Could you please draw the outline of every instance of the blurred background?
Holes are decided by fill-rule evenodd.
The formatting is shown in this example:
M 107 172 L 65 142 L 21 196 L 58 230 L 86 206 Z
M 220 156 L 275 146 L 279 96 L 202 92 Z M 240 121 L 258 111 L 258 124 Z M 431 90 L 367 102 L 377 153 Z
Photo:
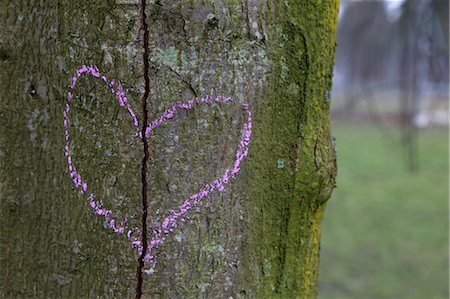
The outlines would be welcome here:
M 335 191 L 327 206 L 322 231 L 321 260 L 319 284 L 319 299 L 346 298 L 449 298 L 449 148 L 449 0 L 380 0 L 356 1 L 342 0 L 338 26 L 336 61 L 332 96 L 332 131 L 336 141 L 339 172 Z

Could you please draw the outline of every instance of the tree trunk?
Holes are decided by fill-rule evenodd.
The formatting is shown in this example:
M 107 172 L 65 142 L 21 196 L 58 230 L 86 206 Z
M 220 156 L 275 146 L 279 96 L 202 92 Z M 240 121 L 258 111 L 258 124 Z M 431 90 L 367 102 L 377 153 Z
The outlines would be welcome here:
M 152 250 L 158 261 L 152 270 L 147 258 L 143 274 L 144 298 L 310 298 L 316 295 L 321 220 L 324 206 L 334 186 L 336 167 L 329 126 L 329 98 L 334 60 L 338 0 L 266 1 L 147 1 L 146 20 L 149 30 L 150 95 L 147 102 L 149 121 L 155 119 L 174 103 L 210 94 L 230 96 L 234 101 L 196 105 L 191 109 L 177 110 L 171 119 L 151 131 L 148 140 L 150 148 L 147 176 L 148 216 L 146 223 L 150 232 L 159 227 L 170 212 L 233 166 L 243 126 L 246 122 L 245 100 L 252 114 L 252 132 L 248 155 L 241 161 L 240 170 L 221 192 L 213 192 L 205 198 L 197 211 L 187 213 L 185 222 L 179 225 L 161 246 Z M 1 274 L 0 297 L 43 298 L 131 297 L 135 295 L 139 247 L 132 247 L 125 233 L 114 233 L 110 220 L 92 211 L 89 197 L 91 193 L 113 212 L 116 222 L 127 218 L 125 229 L 131 229 L 136 239 L 142 226 L 142 175 L 143 146 L 126 106 L 121 106 L 102 80 L 88 74 L 80 75 L 75 88 L 70 88 L 72 77 L 81 65 L 96 65 L 102 75 L 118 80 L 127 91 L 129 109 L 135 112 L 141 128 L 143 120 L 141 101 L 145 88 L 140 3 L 134 0 L 94 1 L 19 0 L 0 2 L 0 124 Z M 69 92 L 73 92 L 67 126 L 70 131 L 69 149 L 73 163 L 90 190 L 85 193 L 69 169 L 65 148 L 65 116 Z

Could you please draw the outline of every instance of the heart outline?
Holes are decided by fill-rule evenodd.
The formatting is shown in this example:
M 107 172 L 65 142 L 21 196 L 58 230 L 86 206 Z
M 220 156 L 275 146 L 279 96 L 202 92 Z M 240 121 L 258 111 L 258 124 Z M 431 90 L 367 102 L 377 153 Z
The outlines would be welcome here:
M 164 218 L 161 225 L 152 231 L 150 241 L 148 242 L 147 253 L 144 258 L 146 263 L 150 263 L 150 267 L 147 273 L 153 273 L 156 266 L 157 256 L 152 254 L 152 249 L 157 249 L 164 243 L 167 238 L 180 224 L 185 222 L 185 215 L 192 209 L 200 210 L 199 206 L 203 205 L 202 199 L 206 199 L 211 193 L 224 191 L 224 187 L 230 180 L 235 178 L 240 169 L 240 164 L 247 155 L 252 133 L 252 114 L 248 102 L 244 100 L 242 104 L 243 109 L 247 112 L 247 122 L 244 121 L 240 140 L 235 156 L 235 160 L 232 168 L 227 168 L 222 176 L 207 184 L 196 193 L 192 195 L 187 199 L 178 207 L 170 210 L 170 215 Z M 78 78 L 86 73 L 105 82 L 110 89 L 111 93 L 115 94 L 120 106 L 125 107 L 132 118 L 134 126 L 137 128 L 136 136 L 140 138 L 148 138 L 153 130 L 162 124 L 171 120 L 178 109 L 187 110 L 191 110 L 195 104 L 225 103 L 232 102 L 232 98 L 221 95 L 214 97 L 210 95 L 200 98 L 196 97 L 185 102 L 178 101 L 161 113 L 159 117 L 150 122 L 145 131 L 145 136 L 143 137 L 136 114 L 128 102 L 125 92 L 119 80 L 116 87 L 116 81 L 108 81 L 107 77 L 101 74 L 97 66 L 93 65 L 90 66 L 84 65 L 76 70 L 76 74 L 72 78 L 72 82 L 68 87 L 74 91 Z M 76 188 L 80 189 L 82 194 L 87 193 L 89 189 L 88 185 L 76 169 L 75 165 L 72 160 L 69 144 L 70 139 L 69 124 L 69 113 L 71 109 L 71 103 L 74 95 L 70 90 L 67 94 L 67 100 L 66 107 L 63 114 L 65 135 L 65 156 L 67 157 L 69 174 Z M 118 224 L 114 218 L 113 212 L 103 207 L 103 200 L 97 200 L 94 193 L 90 193 L 88 197 L 90 207 L 96 214 L 104 217 L 107 224 L 115 233 L 122 234 L 125 232 L 126 224 L 126 219 L 124 219 Z M 138 253 L 142 254 L 142 248 L 141 241 L 133 235 L 133 230 L 140 233 L 139 227 L 127 230 L 127 237 L 133 247 L 137 248 Z

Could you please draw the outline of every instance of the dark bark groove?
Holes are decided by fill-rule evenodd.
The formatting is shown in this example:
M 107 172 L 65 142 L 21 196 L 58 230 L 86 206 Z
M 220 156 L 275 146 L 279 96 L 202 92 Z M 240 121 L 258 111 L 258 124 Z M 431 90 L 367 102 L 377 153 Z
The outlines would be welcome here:
M 149 143 L 146 137 L 146 131 L 148 124 L 148 116 L 147 101 L 151 92 L 149 69 L 149 32 L 146 17 L 146 0 L 141 0 L 141 19 L 143 35 L 143 46 L 144 50 L 143 55 L 143 63 L 144 67 L 143 71 L 144 75 L 144 93 L 141 104 L 142 110 L 142 127 L 141 131 L 143 146 L 143 150 L 144 156 L 142 160 L 141 176 L 142 180 L 142 202 L 141 241 L 142 251 L 138 259 L 138 263 L 136 276 L 137 278 L 135 298 L 139 299 L 142 295 L 143 273 L 142 273 L 145 261 L 145 257 L 147 253 L 147 236 L 148 232 L 147 228 L 148 216 L 147 179 L 147 173 L 148 169 L 147 165 L 149 158 Z

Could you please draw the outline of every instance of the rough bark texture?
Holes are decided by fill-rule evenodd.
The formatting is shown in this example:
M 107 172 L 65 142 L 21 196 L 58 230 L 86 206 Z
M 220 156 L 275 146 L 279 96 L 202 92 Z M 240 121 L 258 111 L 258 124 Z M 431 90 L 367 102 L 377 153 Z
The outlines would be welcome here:
M 169 124 L 158 127 L 150 139 L 151 159 L 148 166 L 149 226 L 158 224 L 167 211 L 219 175 L 232 163 L 243 119 L 240 105 L 245 98 L 251 105 L 254 118 L 250 151 L 236 180 L 227 185 L 225 192 L 209 197 L 209 207 L 194 215 L 160 250 L 156 273 L 144 276 L 144 296 L 151 298 L 312 298 L 316 293 L 321 219 L 325 201 L 330 197 L 336 171 L 335 157 L 329 130 L 329 96 L 334 58 L 338 0 L 266 1 L 261 0 L 199 1 L 147 1 L 152 89 L 148 104 L 150 121 L 176 100 L 209 94 L 225 94 L 233 97 L 236 103 L 212 105 L 181 112 Z M 0 297 L 79 298 L 131 297 L 134 292 L 137 254 L 126 239 L 106 229 L 101 219 L 89 210 L 85 194 L 77 193 L 68 174 L 64 151 L 63 113 L 68 85 L 76 68 L 83 64 L 95 64 L 110 78 L 120 80 L 129 91 L 131 105 L 137 112 L 143 92 L 142 36 L 138 1 L 17 0 L 0 2 L 0 247 Z M 129 218 L 131 225 L 139 226 L 141 212 L 140 173 L 142 157 L 142 145 L 126 112 L 100 82 L 81 78 L 71 117 L 72 145 L 79 170 L 108 207 Z

